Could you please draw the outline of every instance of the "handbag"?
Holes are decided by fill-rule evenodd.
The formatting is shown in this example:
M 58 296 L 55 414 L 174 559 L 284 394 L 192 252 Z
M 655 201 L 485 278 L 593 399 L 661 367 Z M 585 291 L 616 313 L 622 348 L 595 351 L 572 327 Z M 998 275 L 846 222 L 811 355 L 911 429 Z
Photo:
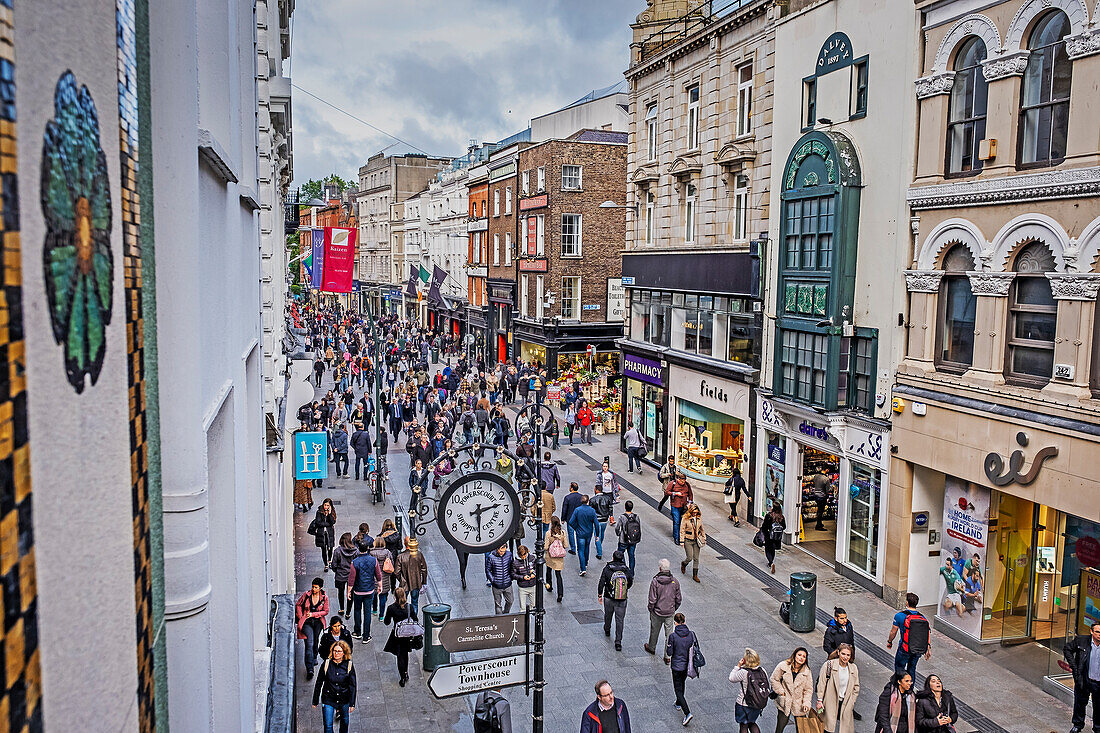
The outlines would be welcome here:
M 706 660 L 700 648 L 697 638 L 696 637 L 692 652 L 692 661 L 696 669 L 702 669 L 706 664 Z
M 310 523 L 307 529 L 307 534 L 316 536 L 318 530 L 317 523 L 317 518 L 315 517 Z
M 552 558 L 562 558 L 566 555 L 566 551 L 560 540 L 555 539 L 550 545 L 548 551 L 548 555 Z
M 417 637 L 422 637 L 424 633 L 424 627 L 414 619 L 409 618 L 398 622 L 395 627 L 395 637 L 403 639 L 409 639 Z
M 389 574 L 394 574 L 394 567 L 391 559 L 388 556 L 384 561 L 382 568 L 383 572 Z
M 753 544 L 758 547 L 764 547 L 765 543 L 765 536 L 762 529 L 757 532 L 752 541 Z
M 824 723 L 820 716 L 815 710 L 811 710 L 807 716 L 795 718 L 797 733 L 825 733 Z
M 790 610 L 790 601 L 784 601 L 780 604 L 779 611 L 779 615 L 782 621 L 789 624 Z

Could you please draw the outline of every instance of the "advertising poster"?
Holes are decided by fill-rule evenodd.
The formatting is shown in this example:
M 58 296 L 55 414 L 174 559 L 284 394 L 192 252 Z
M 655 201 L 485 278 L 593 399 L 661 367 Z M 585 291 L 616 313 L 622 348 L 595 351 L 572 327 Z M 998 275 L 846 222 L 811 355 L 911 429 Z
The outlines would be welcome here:
M 769 511 L 773 503 L 777 501 L 782 503 L 785 471 L 785 451 L 783 447 L 774 445 L 767 445 L 767 459 L 765 465 L 764 485 L 765 499 L 761 508 L 761 516 Z
M 294 476 L 296 480 L 317 479 L 324 479 L 328 477 L 327 471 L 328 455 L 328 434 L 322 431 L 318 432 L 299 431 L 293 434 L 294 464 Z
M 1079 591 L 1080 595 L 1079 601 L 1078 626 L 1077 634 L 1089 635 L 1092 624 L 1100 622 L 1100 572 L 1089 570 L 1081 571 Z
M 625 315 L 625 291 L 621 278 L 607 278 L 607 290 L 606 319 L 610 322 L 624 321 Z
M 986 580 L 985 575 L 989 523 L 990 493 L 988 489 L 948 476 L 945 482 L 943 529 L 941 544 L 937 617 L 956 628 L 976 638 L 980 638 Z
M 352 293 L 353 270 L 356 250 L 357 229 L 326 227 L 323 230 L 323 264 L 320 290 L 333 293 Z
M 319 289 L 321 285 L 324 262 L 324 231 L 318 228 L 311 230 L 312 250 L 311 287 L 315 289 Z

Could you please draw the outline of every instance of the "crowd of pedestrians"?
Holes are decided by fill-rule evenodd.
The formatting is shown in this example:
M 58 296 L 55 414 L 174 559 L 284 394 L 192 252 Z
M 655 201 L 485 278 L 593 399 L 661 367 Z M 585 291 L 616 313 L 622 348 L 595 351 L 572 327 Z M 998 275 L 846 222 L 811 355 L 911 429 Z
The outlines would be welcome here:
M 477 443 L 477 457 L 489 452 L 498 471 L 518 485 L 540 478 L 536 503 L 524 508 L 545 532 L 545 575 L 540 577 L 522 522 L 516 535 L 483 558 L 485 580 L 497 615 L 534 608 L 537 583 L 543 583 L 549 597 L 563 603 L 566 564 L 584 578 L 593 562 L 604 562 L 605 543 L 613 541 L 596 583 L 596 601 L 603 609 L 603 631 L 619 652 L 628 633 L 627 610 L 636 579 L 638 546 L 645 541 L 671 541 L 683 549 L 679 575 L 701 585 L 700 569 L 708 539 L 706 518 L 684 470 L 672 455 L 656 472 L 662 508 L 668 502 L 673 520 L 663 540 L 644 538 L 643 525 L 607 458 L 592 479 L 566 481 L 552 455 L 560 437 L 557 417 L 543 426 L 544 455 L 535 456 L 534 423 L 524 414 L 514 420 L 504 407 L 546 402 L 546 370 L 536 362 L 487 363 L 460 353 L 455 339 L 388 316 L 378 321 L 379 348 L 375 350 L 367 323 L 336 311 L 315 312 L 311 339 L 317 388 L 329 372 L 334 384 L 322 399 L 303 405 L 297 412 L 301 430 L 327 430 L 335 476 L 365 481 L 374 469 L 373 449 L 404 446 L 409 459 L 408 506 L 415 508 L 423 496 L 438 496 L 473 450 L 452 456 L 452 449 Z M 373 537 L 367 524 L 337 537 L 337 513 L 332 500 L 323 499 L 309 525 L 326 572 L 331 571 L 336 604 L 330 604 L 325 577 L 317 577 L 296 602 L 297 636 L 305 642 L 306 678 L 317 678 L 312 703 L 321 705 L 323 729 L 346 731 L 356 703 L 353 646 L 372 642 L 372 618 L 391 628 L 383 651 L 396 657 L 399 685 L 408 683 L 409 654 L 424 643 L 418 604 L 430 570 L 415 538 L 404 537 L 389 519 Z M 768 706 L 776 710 L 776 732 L 814 717 L 828 733 L 854 733 L 861 717 L 854 709 L 861 693 L 855 630 L 844 609 L 837 608 L 822 638 L 823 661 L 818 667 L 806 647 L 797 647 L 785 659 L 767 661 L 749 646 L 729 674 L 731 714 L 741 733 L 760 733 L 758 721 Z M 921 690 L 914 689 L 917 662 L 932 655 L 928 620 L 917 610 L 919 599 L 910 594 L 907 608 L 895 616 L 886 646 L 897 644 L 894 674 L 878 697 L 874 717 L 875 733 L 947 733 L 959 717 L 953 697 L 936 674 L 928 675 Z M 689 703 L 690 680 L 699 675 L 707 640 L 690 628 L 683 610 L 684 591 L 667 557 L 644 572 L 649 628 L 643 651 L 662 658 L 671 671 L 671 694 L 685 727 L 695 718 Z M 616 697 L 609 680 L 595 684 L 595 699 L 581 714 L 580 731 L 631 733 L 627 702 Z M 1072 651 L 1081 704 L 1074 716 L 1075 731 L 1082 729 L 1086 702 L 1100 694 L 1100 624 Z M 559 410 L 569 444 L 591 444 L 595 417 L 577 385 L 564 388 Z M 771 573 L 788 524 L 778 502 L 764 514 L 756 538 Z M 476 722 L 486 730 L 510 730 L 507 698 L 497 689 L 478 696 Z M 632 422 L 626 427 L 627 471 L 641 475 L 647 440 Z M 739 525 L 738 504 L 749 492 L 738 470 L 724 487 L 729 520 Z M 324 482 L 296 482 L 294 502 L 304 512 L 313 509 L 313 494 Z M 457 550 L 462 588 L 466 589 L 467 554 Z M 429 351 L 440 351 L 447 364 L 431 372 Z M 382 382 L 376 405 L 370 388 L 376 379 Z M 383 428 L 371 434 L 376 417 Z

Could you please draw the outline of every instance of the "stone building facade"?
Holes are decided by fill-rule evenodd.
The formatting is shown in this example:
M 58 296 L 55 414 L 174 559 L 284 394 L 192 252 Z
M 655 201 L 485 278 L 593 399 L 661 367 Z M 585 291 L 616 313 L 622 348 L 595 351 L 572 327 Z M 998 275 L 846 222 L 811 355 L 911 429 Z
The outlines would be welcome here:
M 597 347 L 597 360 L 617 366 L 617 350 L 614 341 L 622 332 L 620 261 L 621 244 L 625 235 L 625 209 L 626 133 L 583 129 L 565 140 L 549 140 L 526 147 L 518 153 L 519 198 L 517 205 L 518 228 L 516 243 L 517 307 L 514 314 L 515 356 L 525 361 L 535 360 L 546 366 L 551 377 L 566 367 L 591 344 Z M 612 209 L 600 206 L 610 200 Z
M 1096 9 L 1078 0 L 1008 0 L 973 11 L 971 4 L 918 2 L 923 37 L 913 103 L 919 108 L 915 172 L 907 194 L 913 239 L 905 282 L 908 298 L 907 345 L 896 374 L 890 522 L 906 529 L 920 516 L 943 542 L 907 532 L 888 562 L 886 585 L 939 599 L 937 626 L 975 648 L 999 647 L 1002 641 L 1031 639 L 1060 650 L 1060 638 L 1075 633 L 1085 585 L 1100 559 L 1088 551 L 1100 537 L 1100 485 L 1094 469 L 1100 450 L 1100 345 L 1097 296 L 1100 285 L 1100 141 L 1095 90 L 1100 80 L 1100 33 Z M 958 545 L 969 560 L 976 552 L 984 569 L 984 603 L 973 621 L 955 616 L 937 570 Z M 980 546 L 953 533 L 960 497 L 978 508 L 966 516 L 980 532 Z M 1035 675 L 1050 675 L 1050 690 L 1067 690 L 1054 652 L 1031 661 Z

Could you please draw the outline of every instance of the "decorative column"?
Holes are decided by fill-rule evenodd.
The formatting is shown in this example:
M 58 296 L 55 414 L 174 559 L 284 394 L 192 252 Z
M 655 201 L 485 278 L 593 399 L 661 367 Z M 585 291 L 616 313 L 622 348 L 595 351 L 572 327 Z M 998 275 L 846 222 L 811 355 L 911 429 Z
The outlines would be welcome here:
M 1087 399 L 1091 397 L 1090 384 L 1091 372 L 1099 366 L 1092 363 L 1092 348 L 1098 291 L 1100 291 L 1100 274 L 1048 273 L 1053 295 L 1057 302 L 1057 321 L 1054 354 L 1054 368 L 1051 381 L 1042 389 L 1044 393 Z
M 925 372 L 935 371 L 934 358 L 936 326 L 939 289 L 944 272 L 939 270 L 905 270 L 905 280 L 910 300 L 907 345 L 905 359 L 906 365 Z
M 1023 73 L 1026 68 L 1029 54 L 1028 50 L 1018 50 L 1000 54 L 996 54 L 982 62 L 982 73 L 988 84 L 987 119 L 986 138 L 998 140 L 998 153 L 995 158 L 985 161 L 983 168 L 986 173 L 996 170 L 1015 171 L 1018 124 L 1018 109 Z
M 1100 113 L 1100 99 L 1092 93 L 1073 98 L 1074 113 L 1070 116 L 1066 144 L 1066 160 L 1085 162 L 1095 165 L 1100 137 L 1095 121 Z M 1072 62 L 1074 75 L 1079 79 L 1094 78 L 1100 71 L 1100 28 L 1094 27 L 1079 34 L 1067 36 L 1065 40 L 1066 52 Z
M 974 352 L 972 366 L 964 376 L 970 380 L 992 385 L 1004 385 L 1003 377 L 1006 341 L 1008 291 L 1016 273 L 973 271 L 967 273 L 973 295 L 977 297 Z

